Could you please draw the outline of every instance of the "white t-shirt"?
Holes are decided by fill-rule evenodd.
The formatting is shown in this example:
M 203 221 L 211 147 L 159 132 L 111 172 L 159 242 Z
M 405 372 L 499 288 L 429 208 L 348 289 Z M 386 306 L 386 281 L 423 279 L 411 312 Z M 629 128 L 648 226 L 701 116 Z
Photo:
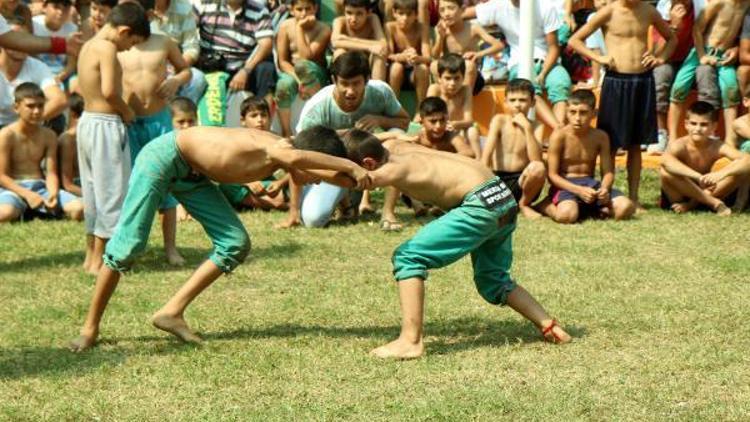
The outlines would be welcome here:
M 0 16 L 0 35 L 2 35 L 6 33 L 11 31 L 11 29 L 6 20 L 1 14 Z
M 77 31 L 79 27 L 71 22 L 66 22 L 61 28 L 56 31 L 51 31 L 45 24 L 45 15 L 38 15 L 32 18 L 34 35 L 42 37 L 59 37 L 66 38 L 71 34 Z M 38 54 L 37 57 L 49 66 L 50 70 L 55 74 L 60 73 L 65 67 L 67 56 L 64 54 L 48 54 Z
M 520 8 L 514 7 L 510 0 L 494 0 L 476 5 L 477 22 L 483 26 L 497 25 L 505 36 L 511 50 L 508 66 L 512 67 L 518 64 L 520 24 Z M 556 31 L 563 25 L 560 17 L 553 5 L 547 2 L 537 1 L 535 9 L 535 26 L 533 30 L 534 42 L 533 59 L 543 59 L 547 56 L 548 48 L 545 35 Z
M 590 49 L 599 49 L 602 55 L 607 55 L 607 50 L 602 31 L 600 27 L 585 40 L 586 47 Z M 587 22 L 591 20 L 595 16 L 594 12 L 587 17 Z
M 0 71 L 0 125 L 4 126 L 9 124 L 16 120 L 18 116 L 14 110 L 14 90 L 21 84 L 25 82 L 32 82 L 40 86 L 43 90 L 52 85 L 56 85 L 53 74 L 45 63 L 35 58 L 31 57 L 27 57 L 17 77 L 12 81 L 8 81 L 4 73 Z

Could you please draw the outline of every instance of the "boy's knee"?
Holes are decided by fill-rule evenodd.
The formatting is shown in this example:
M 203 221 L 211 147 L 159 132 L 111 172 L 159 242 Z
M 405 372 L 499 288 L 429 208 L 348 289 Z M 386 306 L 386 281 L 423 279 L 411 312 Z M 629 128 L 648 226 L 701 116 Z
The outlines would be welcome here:
M 420 261 L 417 254 L 410 250 L 408 243 L 408 241 L 397 248 L 394 252 L 392 256 L 393 273 L 396 281 L 406 280 L 407 279 L 417 277 L 422 279 L 426 279 L 428 274 L 426 266 L 422 263 Z
M 303 207 L 301 214 L 302 221 L 305 227 L 312 228 L 320 228 L 326 226 L 330 220 L 334 211 L 320 208 L 311 208 Z
M 577 207 L 570 206 L 568 207 L 564 206 L 562 207 L 558 206 L 557 212 L 555 217 L 555 221 L 562 224 L 572 224 L 578 222 L 579 213 Z
M 624 197 L 617 197 L 613 202 L 613 208 L 614 216 L 616 220 L 625 220 L 631 218 L 635 213 L 636 209 L 635 205 L 631 199 Z
M 241 229 L 232 234 L 232 239 L 228 242 L 216 246 L 214 253 L 210 258 L 223 272 L 227 273 L 232 271 L 239 265 L 244 262 L 249 255 L 251 250 L 251 241 L 249 236 L 245 230 Z
M 68 218 L 74 221 L 82 221 L 84 214 L 83 205 L 81 201 L 76 200 L 66 205 L 63 209 Z
M 12 222 L 18 219 L 21 215 L 21 210 L 13 206 L 9 205 L 0 205 L 0 223 Z
M 546 176 L 546 169 L 543 163 L 539 161 L 531 161 L 526 168 L 527 176 L 528 179 L 533 180 L 544 179 Z
M 505 305 L 509 294 L 516 288 L 516 283 L 511 279 L 507 273 L 496 271 L 486 271 L 488 272 L 475 273 L 474 278 L 476 288 L 481 297 L 490 304 L 497 305 Z

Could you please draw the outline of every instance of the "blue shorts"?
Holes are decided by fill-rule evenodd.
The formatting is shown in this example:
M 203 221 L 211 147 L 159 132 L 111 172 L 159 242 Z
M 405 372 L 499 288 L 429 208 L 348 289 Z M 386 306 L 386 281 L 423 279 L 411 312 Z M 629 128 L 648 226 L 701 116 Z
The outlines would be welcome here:
M 18 209 L 23 213 L 29 209 L 29 206 L 24 199 L 12 191 L 0 188 L 0 205 L 10 205 L 14 208 Z M 52 210 L 48 210 L 44 205 L 35 211 L 43 214 L 52 215 L 57 215 L 61 209 L 69 203 L 78 199 L 76 196 L 64 190 L 60 189 L 58 195 L 58 209 Z M 45 181 L 41 179 L 28 179 L 24 180 L 16 180 L 17 184 L 38 194 L 48 200 L 49 194 L 47 190 Z
M 587 212 L 590 212 L 593 216 L 602 207 L 596 203 L 590 204 L 586 203 L 572 192 L 559 189 L 553 186 L 550 193 L 552 197 L 552 201 L 555 206 L 562 202 L 568 200 L 576 201 L 581 209 L 585 213 L 582 215 L 588 215 Z M 576 185 L 590 188 L 597 190 L 601 187 L 601 183 L 597 180 L 591 177 L 580 177 L 576 178 L 566 178 L 567 180 Z M 610 189 L 610 196 L 612 200 L 625 194 L 614 188 Z

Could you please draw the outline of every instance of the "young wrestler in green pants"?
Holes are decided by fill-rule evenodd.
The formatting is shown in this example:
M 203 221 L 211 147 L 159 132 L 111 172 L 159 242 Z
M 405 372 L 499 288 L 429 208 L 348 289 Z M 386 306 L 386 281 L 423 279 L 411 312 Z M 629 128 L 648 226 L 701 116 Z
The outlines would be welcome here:
M 423 324 L 424 282 L 430 269 L 446 266 L 471 253 L 475 282 L 478 292 L 489 303 L 509 306 L 537 325 L 546 339 L 558 343 L 570 342 L 571 338 L 526 290 L 516 284 L 509 275 L 512 258 L 512 239 L 518 207 L 511 191 L 487 168 L 477 161 L 470 158 L 431 149 L 407 142 L 394 140 L 381 144 L 379 140 L 365 131 L 351 130 L 344 139 L 350 159 L 370 170 L 371 186 L 392 186 L 417 200 L 433 204 L 447 211 L 443 216 L 423 227 L 415 236 L 398 247 L 393 254 L 394 277 L 398 281 L 402 315 L 401 334 L 397 340 L 373 350 L 374 355 L 383 358 L 417 358 L 425 353 L 422 338 Z
M 79 337 L 70 344 L 71 351 L 82 351 L 93 346 L 97 338 L 102 315 L 123 271 L 130 267 L 134 259 L 145 247 L 156 211 L 168 193 L 172 193 L 194 219 L 204 227 L 214 246 L 208 260 L 201 264 L 177 293 L 153 316 L 152 321 L 156 327 L 175 335 L 184 341 L 199 342 L 200 338 L 190 330 L 183 317 L 184 310 L 191 301 L 223 273 L 231 271 L 245 259 L 250 251 L 250 239 L 241 222 L 212 180 L 222 183 L 246 183 L 264 179 L 280 168 L 285 169 L 300 185 L 323 179 L 335 183 L 366 188 L 370 181 L 364 169 L 343 158 L 345 150 L 335 131 L 318 126 L 299 133 L 293 143 L 269 133 L 251 129 L 233 129 L 210 127 L 197 127 L 165 134 L 146 145 L 136 160 L 117 227 L 105 250 L 104 265 L 98 274 L 93 298 Z

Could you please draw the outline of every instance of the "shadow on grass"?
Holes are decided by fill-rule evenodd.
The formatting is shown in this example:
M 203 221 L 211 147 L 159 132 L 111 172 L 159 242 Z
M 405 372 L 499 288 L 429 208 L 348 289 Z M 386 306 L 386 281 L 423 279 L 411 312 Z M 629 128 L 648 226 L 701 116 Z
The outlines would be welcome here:
M 102 367 L 114 367 L 126 361 L 130 356 L 147 354 L 152 356 L 157 355 L 179 353 L 180 351 L 193 349 L 193 346 L 182 343 L 174 342 L 165 337 L 157 338 L 163 342 L 156 347 L 145 350 L 138 347 L 127 347 L 112 349 L 112 344 L 116 344 L 115 340 L 105 338 L 97 344 L 97 348 L 78 354 L 71 352 L 65 347 L 29 347 L 5 349 L 0 349 L 0 381 L 43 376 L 55 376 L 63 374 L 67 376 L 78 376 L 98 369 Z M 101 349 L 107 347 L 106 351 Z
M 79 270 L 84 258 L 84 250 L 78 251 L 25 257 L 14 261 L 0 261 L 0 273 L 15 273 L 36 272 L 46 268 L 61 266 L 71 267 Z M 134 265 L 136 269 L 158 272 L 168 272 L 194 268 L 208 258 L 211 250 L 206 248 L 177 247 L 187 262 L 183 267 L 172 266 L 167 263 L 163 250 L 159 247 L 149 247 L 145 253 L 137 258 Z M 295 257 L 302 249 L 302 245 L 297 242 L 287 242 L 279 244 L 263 245 L 253 248 L 250 255 L 251 259 L 282 259 Z
M 429 347 L 432 354 L 454 353 L 470 349 L 520 343 L 533 343 L 543 341 L 541 334 L 531 323 L 525 321 L 480 319 L 474 318 L 458 318 L 425 323 L 425 335 L 429 336 Z M 207 340 L 227 340 L 244 339 L 283 338 L 310 335 L 336 337 L 371 337 L 383 341 L 394 339 L 398 336 L 400 326 L 383 326 L 343 327 L 313 325 L 281 324 L 268 327 L 244 328 L 226 332 L 208 333 L 202 336 Z M 586 336 L 585 327 L 567 326 L 565 329 L 575 338 L 579 339 Z

